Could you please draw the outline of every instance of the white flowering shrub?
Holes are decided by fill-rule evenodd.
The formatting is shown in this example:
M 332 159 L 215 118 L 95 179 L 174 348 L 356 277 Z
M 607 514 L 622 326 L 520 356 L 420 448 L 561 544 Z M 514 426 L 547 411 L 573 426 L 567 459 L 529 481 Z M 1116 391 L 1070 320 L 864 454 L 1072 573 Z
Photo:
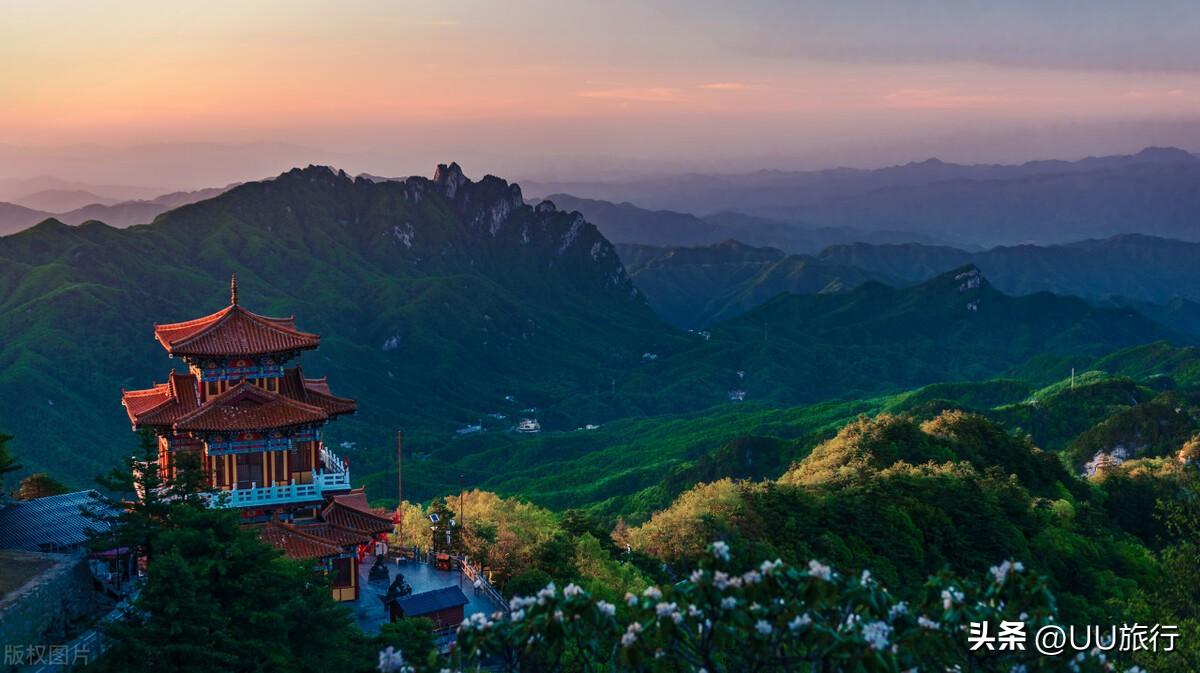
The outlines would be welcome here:
M 980 582 L 967 581 L 945 573 L 929 579 L 919 600 L 899 601 L 867 573 L 847 577 L 816 561 L 799 568 L 777 561 L 766 561 L 756 568 L 735 574 L 728 566 L 728 547 L 718 542 L 711 547 L 712 557 L 683 582 L 628 595 L 620 606 L 597 600 L 573 584 L 560 590 L 551 583 L 535 596 L 513 598 L 509 612 L 472 616 L 460 625 L 457 648 L 436 664 L 455 671 L 484 670 L 513 672 L 572 671 L 666 672 L 875 671 L 894 673 L 910 671 L 1074 671 L 1116 671 L 1115 663 L 1098 655 L 1052 658 L 1038 656 L 1032 642 L 1032 633 L 1055 618 L 1055 603 L 1042 578 L 1011 561 L 992 568 Z M 970 651 L 967 636 L 969 622 L 1024 621 L 1030 638 L 1024 651 Z

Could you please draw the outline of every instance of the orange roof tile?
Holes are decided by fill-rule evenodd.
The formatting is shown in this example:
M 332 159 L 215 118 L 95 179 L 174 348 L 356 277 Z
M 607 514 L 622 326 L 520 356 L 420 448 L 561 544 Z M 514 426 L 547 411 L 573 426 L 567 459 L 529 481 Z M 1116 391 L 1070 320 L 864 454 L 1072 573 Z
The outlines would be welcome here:
M 265 542 L 281 550 L 290 559 L 314 559 L 342 555 L 344 545 L 339 545 L 318 535 L 306 531 L 308 526 L 303 527 L 278 521 L 271 521 L 259 528 L 259 537 Z
M 372 535 L 323 522 L 306 524 L 299 527 L 306 533 L 322 538 L 332 544 L 343 546 L 366 544 L 371 543 Z
M 251 356 L 318 348 L 320 336 L 297 330 L 294 317 L 276 318 L 256 315 L 235 303 L 216 313 L 189 321 L 155 326 L 155 337 L 170 354 L 182 356 Z
M 248 382 L 243 381 L 194 410 L 175 419 L 174 428 L 181 431 L 230 431 L 272 429 L 298 425 L 322 423 L 329 419 L 329 414 L 321 408 L 283 395 L 267 391 Z
M 321 518 L 325 521 L 336 526 L 369 535 L 374 534 L 391 532 L 395 525 L 389 517 L 381 516 L 367 508 L 364 492 L 359 491 L 341 496 L 333 496 L 322 509 Z
M 136 417 L 170 399 L 170 394 L 167 383 L 153 385 L 151 389 L 128 391 L 122 391 L 122 402 L 132 420 L 136 422 Z
M 278 393 L 273 393 L 246 382 L 239 383 L 228 391 L 201 405 L 195 376 L 172 372 L 167 382 L 145 390 L 123 391 L 122 402 L 134 426 L 169 427 L 182 431 L 224 431 L 268 429 L 323 422 L 339 415 L 355 412 L 355 400 L 331 395 L 323 379 L 314 385 L 304 378 L 299 367 L 286 370 Z
M 298 366 L 284 370 L 284 376 L 280 384 L 280 392 L 289 397 L 320 408 L 331 416 L 355 412 L 357 403 L 353 399 L 335 396 L 331 392 L 326 379 L 307 379 L 303 377 L 302 369 Z
M 155 385 L 152 389 L 132 391 L 124 391 L 122 401 L 134 426 L 170 427 L 176 419 L 199 408 L 199 399 L 194 376 L 171 371 L 167 383 Z

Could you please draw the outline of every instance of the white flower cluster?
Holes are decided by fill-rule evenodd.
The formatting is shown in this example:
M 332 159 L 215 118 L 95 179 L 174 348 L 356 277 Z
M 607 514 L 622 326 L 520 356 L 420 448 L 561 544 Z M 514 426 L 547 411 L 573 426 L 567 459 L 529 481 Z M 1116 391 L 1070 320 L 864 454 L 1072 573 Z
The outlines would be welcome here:
M 596 603 L 597 609 L 603 614 L 610 617 L 615 616 L 616 612 L 616 607 L 611 603 L 601 600 Z
M 683 616 L 679 611 L 676 603 L 672 602 L 659 602 L 655 607 L 656 614 L 659 619 L 669 618 L 678 625 L 684 620 Z
M 557 589 L 554 583 L 550 582 L 542 589 L 536 595 L 538 605 L 545 605 L 548 600 L 553 599 L 556 595 Z
M 993 577 L 996 584 L 1003 584 L 1008 576 L 1010 572 L 1021 572 L 1025 569 L 1021 562 L 1006 561 L 997 566 L 993 566 L 989 570 Z
M 807 612 L 794 618 L 788 625 L 789 629 L 793 632 L 797 632 L 801 629 L 812 624 L 813 620 Z
M 862 625 L 861 630 L 862 636 L 869 646 L 876 650 L 882 650 L 887 647 L 892 630 L 892 627 L 883 621 L 871 621 Z
M 728 562 L 730 558 L 730 549 L 727 543 L 723 541 L 717 540 L 710 545 L 710 551 L 716 559 Z
M 634 621 L 628 625 L 626 632 L 622 635 L 621 640 L 622 646 L 627 648 L 632 646 L 637 640 L 638 634 L 643 630 L 640 622 Z
M 483 612 L 476 612 L 469 617 L 463 620 L 459 628 L 460 631 L 468 631 L 473 630 L 484 631 L 494 625 L 494 622 L 487 617 Z
M 833 572 L 830 566 L 824 565 L 815 560 L 810 560 L 808 566 L 810 576 L 826 581 L 832 581 L 833 576 Z
M 563 590 L 563 596 L 566 598 L 571 598 L 579 595 L 583 593 L 583 589 L 579 586 L 573 583 L 566 586 Z
M 509 603 L 510 609 L 515 610 L 519 610 L 537 604 L 537 598 L 529 596 L 520 597 L 522 596 L 514 596 Z
M 951 586 L 950 588 L 942 591 L 941 596 L 943 603 L 943 607 L 946 611 L 952 609 L 954 605 L 962 602 L 964 598 L 964 594 L 959 590 Z
M 382 673 L 410 673 L 415 669 L 405 664 L 401 651 L 390 646 L 380 652 L 379 657 L 378 670 Z

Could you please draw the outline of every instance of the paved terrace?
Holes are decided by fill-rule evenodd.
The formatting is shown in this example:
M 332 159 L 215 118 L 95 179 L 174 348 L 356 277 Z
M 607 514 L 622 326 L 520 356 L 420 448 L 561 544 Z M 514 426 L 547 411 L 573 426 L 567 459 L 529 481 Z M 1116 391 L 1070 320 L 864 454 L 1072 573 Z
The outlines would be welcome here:
M 453 585 L 458 585 L 470 602 L 463 608 L 466 617 L 480 611 L 489 615 L 499 609 L 485 594 L 476 592 L 471 581 L 459 570 L 445 571 L 437 570 L 430 564 L 409 560 L 403 561 L 399 564 L 390 559 L 385 563 L 389 570 L 389 580 L 374 582 L 369 582 L 369 571 L 374 562 L 374 556 L 368 556 L 359 567 L 361 589 L 359 599 L 351 604 L 358 625 L 368 634 L 377 634 L 382 625 L 389 621 L 388 613 L 383 604 L 382 597 L 398 573 L 403 573 L 406 581 L 412 586 L 414 594 Z

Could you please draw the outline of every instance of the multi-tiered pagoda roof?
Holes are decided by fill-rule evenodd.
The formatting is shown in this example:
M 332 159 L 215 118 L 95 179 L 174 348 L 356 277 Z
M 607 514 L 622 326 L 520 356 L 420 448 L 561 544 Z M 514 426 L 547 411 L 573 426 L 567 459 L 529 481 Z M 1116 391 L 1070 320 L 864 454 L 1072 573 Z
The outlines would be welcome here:
M 358 551 L 392 529 L 392 520 L 371 510 L 362 492 L 350 490 L 349 466 L 323 444 L 319 429 L 333 418 L 356 411 L 356 401 L 333 394 L 325 378 L 307 378 L 300 366 L 284 367 L 289 360 L 320 345 L 320 336 L 297 329 L 294 317 L 278 318 L 259 315 L 239 306 L 236 279 L 231 280 L 231 304 L 215 313 L 189 321 L 154 326 L 155 339 L 172 355 L 187 362 L 188 372 L 171 371 L 165 382 L 144 390 L 123 391 L 122 401 L 134 429 L 147 428 L 159 436 L 159 466 L 170 474 L 177 452 L 188 451 L 198 456 L 214 495 L 213 506 L 240 508 L 244 523 L 256 525 L 261 538 L 293 558 L 320 560 L 320 566 L 334 574 L 333 593 L 340 601 L 358 597 Z
M 338 416 L 354 412 L 356 408 L 355 400 L 332 395 L 326 379 L 305 379 L 301 367 L 285 369 L 277 393 L 246 382 L 239 383 L 217 396 L 201 403 L 196 377 L 172 371 L 167 382 L 146 390 L 124 391 L 123 402 L 134 429 L 148 427 L 177 431 L 240 431 L 273 429 L 293 426 L 322 424 Z
M 249 357 L 314 349 L 319 346 L 320 336 L 297 329 L 294 316 L 279 318 L 262 316 L 249 311 L 240 306 L 234 288 L 230 306 L 207 316 L 183 322 L 155 326 L 155 337 L 172 356 L 187 357 L 201 357 L 219 355 Z
M 170 373 L 167 382 L 145 390 L 123 391 L 123 402 L 134 428 L 146 427 L 177 432 L 228 432 L 276 429 L 297 426 L 315 426 L 355 410 L 355 401 L 332 394 L 326 379 L 306 379 L 299 366 L 284 370 L 280 364 L 298 352 L 319 347 L 320 336 L 297 329 L 294 317 L 280 318 L 259 315 L 239 306 L 236 279 L 231 280 L 231 305 L 210 315 L 187 321 L 155 326 L 155 337 L 171 355 L 186 358 L 194 369 L 191 374 Z M 222 380 L 232 384 L 207 393 L 200 387 L 211 380 Z M 263 378 L 278 379 L 278 385 L 266 387 L 249 382 Z
M 378 535 L 390 532 L 394 524 L 390 518 L 370 509 L 362 491 L 355 491 L 345 495 L 332 497 L 322 509 L 319 521 L 299 524 L 282 521 L 270 521 L 259 529 L 260 538 L 282 550 L 288 558 L 305 559 L 315 559 L 341 553 L 344 548 L 355 546 Z

